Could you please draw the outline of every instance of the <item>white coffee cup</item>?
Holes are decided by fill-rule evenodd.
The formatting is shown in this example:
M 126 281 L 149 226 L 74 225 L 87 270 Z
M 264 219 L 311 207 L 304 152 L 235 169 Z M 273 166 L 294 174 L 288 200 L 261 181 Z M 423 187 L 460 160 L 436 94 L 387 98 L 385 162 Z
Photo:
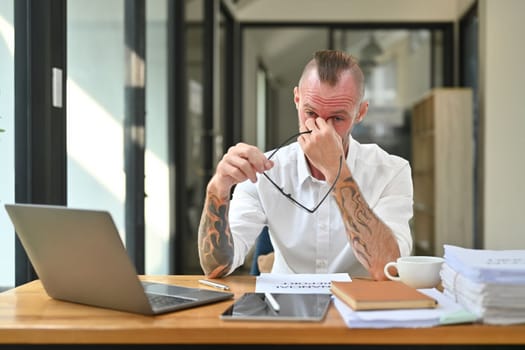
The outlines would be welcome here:
M 384 270 L 385 275 L 391 280 L 400 281 L 414 288 L 433 288 L 439 285 L 441 280 L 440 275 L 441 266 L 444 261 L 444 259 L 440 257 L 428 256 L 407 256 L 398 258 L 395 262 L 390 262 L 385 265 Z M 395 267 L 398 273 L 398 276 L 394 276 L 390 274 L 389 269 L 391 267 Z

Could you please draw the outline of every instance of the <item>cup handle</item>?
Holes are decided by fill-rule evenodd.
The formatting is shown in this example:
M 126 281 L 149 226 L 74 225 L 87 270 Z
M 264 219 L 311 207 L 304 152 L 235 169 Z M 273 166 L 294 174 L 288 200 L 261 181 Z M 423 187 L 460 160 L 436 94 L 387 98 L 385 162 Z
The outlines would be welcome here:
M 386 264 L 384 268 L 384 273 L 388 279 L 395 281 L 399 281 L 401 280 L 400 277 L 396 276 L 393 276 L 389 273 L 388 268 L 391 267 L 396 267 L 397 270 L 397 263 L 395 262 L 390 262 Z

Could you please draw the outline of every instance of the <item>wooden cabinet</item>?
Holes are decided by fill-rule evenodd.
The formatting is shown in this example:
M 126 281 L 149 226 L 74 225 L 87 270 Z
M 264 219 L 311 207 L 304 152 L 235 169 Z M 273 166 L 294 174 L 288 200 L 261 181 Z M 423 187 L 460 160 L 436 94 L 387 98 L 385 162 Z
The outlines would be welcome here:
M 443 244 L 451 244 L 469 248 L 473 247 L 473 141 L 473 125 L 472 92 L 470 88 L 441 88 L 433 90 L 414 105 L 412 112 L 412 166 L 414 185 L 414 216 L 412 224 L 414 238 L 415 254 L 443 256 Z

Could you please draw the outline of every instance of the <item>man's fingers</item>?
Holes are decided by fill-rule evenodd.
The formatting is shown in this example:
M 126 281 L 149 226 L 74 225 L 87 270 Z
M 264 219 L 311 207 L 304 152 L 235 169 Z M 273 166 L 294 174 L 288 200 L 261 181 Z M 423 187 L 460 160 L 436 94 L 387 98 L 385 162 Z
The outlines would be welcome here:
M 254 146 L 241 143 L 230 148 L 219 164 L 217 171 L 221 173 L 224 176 L 228 176 L 236 183 L 242 182 L 249 178 L 251 182 L 256 182 L 257 178 L 257 173 L 261 173 L 269 169 L 273 166 L 273 162 L 267 159 L 265 155 L 260 150 Z

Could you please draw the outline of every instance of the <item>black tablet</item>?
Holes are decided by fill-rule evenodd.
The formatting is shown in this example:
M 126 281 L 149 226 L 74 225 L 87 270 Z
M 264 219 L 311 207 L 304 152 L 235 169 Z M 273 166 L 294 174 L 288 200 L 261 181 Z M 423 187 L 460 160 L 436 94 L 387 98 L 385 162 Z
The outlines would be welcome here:
M 220 318 L 224 320 L 250 320 L 261 321 L 265 320 L 278 321 L 322 321 L 326 314 L 331 301 L 331 294 L 282 294 L 272 293 L 269 298 L 263 293 L 245 293 L 242 297 L 235 301 L 225 312 L 221 314 Z M 272 296 L 274 301 L 270 300 Z M 277 306 L 273 302 L 277 302 Z

